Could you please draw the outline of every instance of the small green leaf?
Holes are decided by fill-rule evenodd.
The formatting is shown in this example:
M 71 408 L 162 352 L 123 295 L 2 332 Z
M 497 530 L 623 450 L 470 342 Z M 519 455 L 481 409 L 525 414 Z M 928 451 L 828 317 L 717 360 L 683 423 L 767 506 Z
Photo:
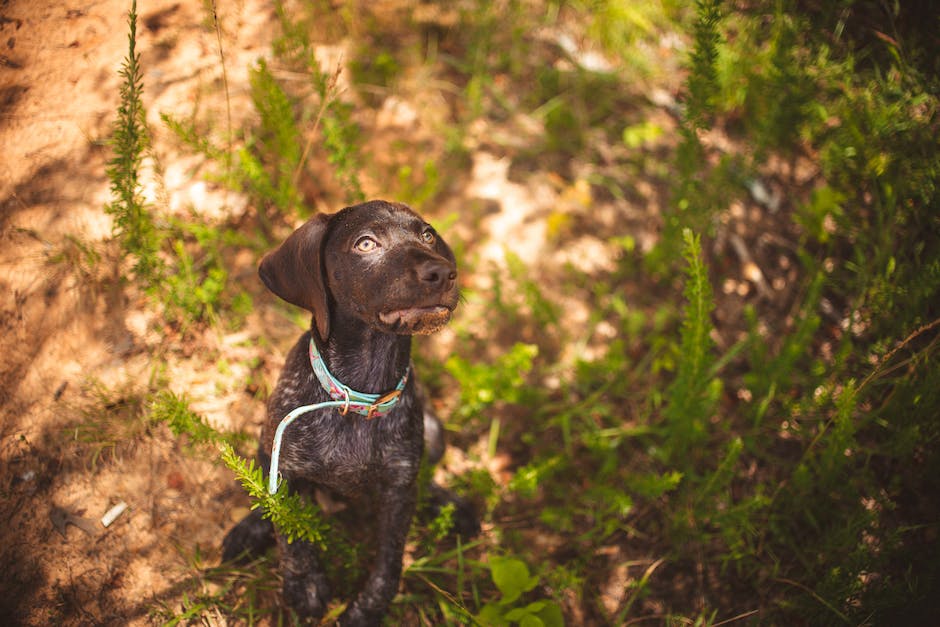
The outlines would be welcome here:
M 538 614 L 538 612 L 542 610 L 546 603 L 544 600 L 539 600 L 531 603 L 523 607 L 510 610 L 503 616 L 507 619 L 514 622 L 522 621 L 525 617 Z
M 509 625 L 509 621 L 503 617 L 500 607 L 494 603 L 488 603 L 482 607 L 480 612 L 475 618 L 478 623 L 486 627 L 503 627 Z
M 545 627 L 543 622 L 539 617 L 530 614 L 525 616 L 519 621 L 520 627 Z
M 664 132 L 662 127 L 652 122 L 645 121 L 638 124 L 626 127 L 623 131 L 622 135 L 622 139 L 625 145 L 630 148 L 635 149 L 649 145 L 655 142 Z
M 546 601 L 545 605 L 537 614 L 545 627 L 564 627 L 565 623 L 561 607 L 555 601 Z
M 531 575 L 527 565 L 520 560 L 508 557 L 492 557 L 489 562 L 493 581 L 503 596 L 501 603 L 508 604 L 519 598 L 523 593 L 533 589 L 538 584 L 538 578 Z

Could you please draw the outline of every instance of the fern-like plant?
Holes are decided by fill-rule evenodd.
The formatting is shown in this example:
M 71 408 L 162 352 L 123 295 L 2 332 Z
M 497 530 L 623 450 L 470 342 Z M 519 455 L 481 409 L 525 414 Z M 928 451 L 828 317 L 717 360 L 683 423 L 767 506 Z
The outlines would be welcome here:
M 326 550 L 325 534 L 329 531 L 329 526 L 312 505 L 302 500 L 298 494 L 288 493 L 286 482 L 281 483 L 276 494 L 271 495 L 268 491 L 266 479 L 261 468 L 255 465 L 254 460 L 246 460 L 236 453 L 233 447 L 227 443 L 219 442 L 220 459 L 234 474 L 254 502 L 252 508 L 263 507 L 266 516 L 292 541 L 299 539 L 315 544 L 322 550 Z
M 706 426 L 713 411 L 721 389 L 721 381 L 711 375 L 715 359 L 712 351 L 713 342 L 710 336 L 713 327 L 710 316 L 714 303 L 705 265 L 701 256 L 700 238 L 687 229 L 683 230 L 684 256 L 688 263 L 684 293 L 687 303 L 684 309 L 677 376 L 666 392 L 666 406 L 664 411 L 667 431 L 667 440 L 673 459 L 691 460 L 688 454 L 690 447 L 704 439 Z
M 122 78 L 118 116 L 113 127 L 111 143 L 114 155 L 107 168 L 113 200 L 104 208 L 114 219 L 114 234 L 120 242 L 124 253 L 134 260 L 134 270 L 138 279 L 147 287 L 157 282 L 162 272 L 162 262 L 158 254 L 161 244 L 161 238 L 145 205 L 140 192 L 140 171 L 143 156 L 149 145 L 149 138 L 141 96 L 143 89 L 139 55 L 136 51 L 136 0 L 133 0 L 128 18 L 129 30 L 129 49 L 120 73 Z
M 678 258 L 679 242 L 683 229 L 689 228 L 696 232 L 707 232 L 711 227 L 711 220 L 716 204 L 709 201 L 714 192 L 709 189 L 707 172 L 703 166 L 706 161 L 705 150 L 699 138 L 698 131 L 710 128 L 720 90 L 720 84 L 716 66 L 719 54 L 718 46 L 721 40 L 721 23 L 720 0 L 697 0 L 696 5 L 696 19 L 693 32 L 693 46 L 688 61 L 689 71 L 685 84 L 685 115 L 679 129 L 681 140 L 676 149 L 675 165 L 678 175 L 678 183 L 673 194 L 674 202 L 669 211 L 664 212 L 664 227 L 661 243 L 649 260 L 653 267 L 671 265 L 672 260 Z
M 343 186 L 348 202 L 360 202 L 365 199 L 359 176 L 362 160 L 359 148 L 359 127 L 352 118 L 353 107 L 339 98 L 338 81 L 340 70 L 323 71 L 315 53 L 315 47 L 309 36 L 314 18 L 311 12 L 305 20 L 298 20 L 296 15 L 288 12 L 283 2 L 279 1 L 275 3 L 275 11 L 279 19 L 282 34 L 275 40 L 274 49 L 278 57 L 306 72 L 317 97 L 318 104 L 312 115 L 314 121 L 311 135 L 297 164 L 294 177 L 295 181 L 309 153 L 312 141 L 318 131 L 329 162 L 333 167 L 336 180 Z
M 686 84 L 688 95 L 686 110 L 686 117 L 692 127 L 704 128 L 708 126 L 708 119 L 713 112 L 718 91 L 718 80 L 716 66 L 718 55 L 718 45 L 721 40 L 721 35 L 718 27 L 721 21 L 720 0 L 696 0 L 697 20 L 694 27 L 694 44 L 690 59 L 690 71 Z
M 294 212 L 301 204 L 300 195 L 295 185 L 293 174 L 300 165 L 302 152 L 299 131 L 295 122 L 294 106 L 290 98 L 272 74 L 263 58 L 249 73 L 252 100 L 261 120 L 258 138 L 254 142 L 260 150 L 263 160 L 271 162 L 270 182 L 265 181 L 264 190 L 256 190 L 267 192 L 279 210 L 288 215 Z
M 252 508 L 262 508 L 265 516 L 292 542 L 298 540 L 309 542 L 314 545 L 322 552 L 329 550 L 331 559 L 324 562 L 330 574 L 352 575 L 357 556 L 354 546 L 322 516 L 318 508 L 298 494 L 289 492 L 287 482 L 282 482 L 275 494 L 269 493 L 263 471 L 254 461 L 243 458 L 235 450 L 232 443 L 242 438 L 235 434 L 220 433 L 189 407 L 187 399 L 167 389 L 156 395 L 150 407 L 152 419 L 166 422 L 175 435 L 186 434 L 195 444 L 212 444 L 218 448 L 221 460 L 234 474 L 253 502 Z

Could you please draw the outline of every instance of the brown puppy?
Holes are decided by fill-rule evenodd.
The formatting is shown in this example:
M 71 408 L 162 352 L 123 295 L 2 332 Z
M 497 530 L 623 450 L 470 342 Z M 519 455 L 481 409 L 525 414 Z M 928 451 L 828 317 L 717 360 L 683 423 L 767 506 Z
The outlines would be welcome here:
M 398 587 L 405 540 L 416 506 L 416 480 L 424 445 L 425 420 L 431 420 L 429 434 L 440 439 L 440 426 L 424 413 L 410 364 L 411 335 L 433 333 L 447 324 L 458 301 L 456 261 L 450 248 L 424 220 L 405 205 L 373 200 L 330 215 L 318 215 L 297 229 L 280 247 L 263 258 L 259 272 L 265 285 L 283 299 L 313 313 L 311 330 L 303 334 L 288 355 L 281 375 L 268 404 L 268 415 L 262 431 L 258 457 L 268 473 L 275 431 L 283 418 L 296 407 L 349 397 L 341 386 L 383 399 L 380 405 L 355 407 L 343 415 L 344 406 L 319 409 L 301 416 L 284 430 L 278 473 L 291 489 L 312 497 L 317 489 L 337 495 L 362 511 L 361 520 L 375 520 L 378 552 L 363 587 L 339 619 L 342 625 L 378 625 Z M 276 534 L 280 552 L 284 600 L 302 616 L 321 617 L 330 598 L 329 585 L 315 548 L 303 541 L 286 542 L 256 510 L 229 532 L 223 543 L 224 561 L 264 551 Z M 458 531 L 471 536 L 477 529 L 472 511 L 456 498 Z M 318 377 L 313 366 L 319 358 L 337 385 Z M 443 444 L 432 443 L 438 457 Z

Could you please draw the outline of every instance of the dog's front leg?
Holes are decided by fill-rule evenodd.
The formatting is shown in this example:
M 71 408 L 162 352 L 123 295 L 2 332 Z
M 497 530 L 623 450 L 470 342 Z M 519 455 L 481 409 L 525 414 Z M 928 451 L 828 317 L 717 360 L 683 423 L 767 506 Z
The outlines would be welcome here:
M 415 510 L 416 498 L 416 485 L 413 477 L 406 482 L 386 487 L 378 496 L 377 558 L 364 587 L 356 598 L 341 616 L 339 622 L 344 627 L 355 627 L 380 625 L 390 603 L 397 592 L 402 570 L 402 558 L 406 539 Z
M 328 583 L 317 558 L 315 547 L 306 541 L 297 539 L 289 543 L 283 534 L 277 533 L 277 540 L 281 558 L 281 568 L 283 580 L 282 594 L 286 603 L 302 617 L 320 618 L 324 614 L 330 595 Z

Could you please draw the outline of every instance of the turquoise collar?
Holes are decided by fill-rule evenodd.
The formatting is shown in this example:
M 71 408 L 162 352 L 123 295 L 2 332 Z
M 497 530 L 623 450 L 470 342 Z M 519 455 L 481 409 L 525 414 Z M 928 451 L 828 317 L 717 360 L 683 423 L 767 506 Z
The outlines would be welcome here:
M 370 419 L 388 414 L 397 402 L 407 382 L 410 372 L 410 364 L 394 390 L 383 395 L 366 393 L 353 390 L 338 380 L 330 373 L 315 344 L 312 335 L 309 345 L 309 357 L 314 372 L 321 385 L 329 394 L 334 401 L 345 401 L 340 411 L 344 415 L 350 410 L 363 415 Z
M 281 445 L 285 430 L 297 417 L 312 411 L 327 408 L 338 408 L 344 416 L 350 409 L 370 419 L 388 414 L 399 399 L 410 374 L 410 364 L 394 390 L 383 395 L 364 393 L 353 390 L 338 381 L 328 370 L 311 336 L 309 354 L 312 367 L 317 379 L 333 400 L 295 408 L 281 420 L 276 429 L 272 445 L 268 490 L 271 495 L 278 491 L 278 480 L 280 476 L 278 470 Z

